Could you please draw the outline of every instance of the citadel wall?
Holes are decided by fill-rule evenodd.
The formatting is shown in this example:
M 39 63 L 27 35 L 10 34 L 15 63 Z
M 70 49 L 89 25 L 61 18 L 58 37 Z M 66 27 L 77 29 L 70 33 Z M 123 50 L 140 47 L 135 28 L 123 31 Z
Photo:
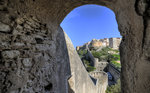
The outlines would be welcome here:
M 96 91 L 98 87 L 96 87 L 96 86 L 90 77 L 88 72 L 86 70 L 79 56 L 74 48 L 74 47 L 69 37 L 65 34 L 65 37 L 67 44 L 68 51 L 70 64 L 71 72 L 71 76 L 72 80 L 71 81 L 72 83 L 70 87 L 71 87 L 74 92 L 75 93 L 99 93 Z

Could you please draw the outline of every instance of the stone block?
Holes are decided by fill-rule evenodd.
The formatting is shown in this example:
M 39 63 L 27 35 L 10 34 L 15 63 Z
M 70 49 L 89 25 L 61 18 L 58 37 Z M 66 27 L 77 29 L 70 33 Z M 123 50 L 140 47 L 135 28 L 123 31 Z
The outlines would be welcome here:
M 32 27 L 37 28 L 41 27 L 40 26 L 40 24 L 39 23 L 34 21 L 35 20 L 29 19 L 25 22 Z
M 22 41 L 30 43 L 36 43 L 36 40 L 32 37 L 34 36 L 22 36 L 20 37 Z
M 13 31 L 13 35 L 16 35 L 21 34 L 20 31 L 19 31 L 15 29 Z
M 17 24 L 21 24 L 25 22 L 26 21 L 22 18 L 18 19 L 16 19 Z
M 50 50 L 50 46 L 48 45 L 40 44 L 38 44 L 35 46 L 38 51 L 45 51 Z
M 10 26 L 0 22 L 0 32 L 10 32 L 11 29 Z
M 23 30 L 23 26 L 19 25 L 17 25 L 16 30 L 22 31 Z
M 2 51 L 4 49 L 10 49 L 10 43 L 8 42 L 0 42 L 0 51 Z
M 10 50 L 8 51 L 2 51 L 2 57 L 5 58 L 11 58 L 9 59 L 18 58 L 16 57 L 20 56 L 20 52 L 16 50 Z
M 32 66 L 32 62 L 31 58 L 24 58 L 22 61 L 22 62 L 25 68 L 26 67 L 31 67 Z
M 3 42 L 10 41 L 11 41 L 11 36 L 9 35 L 4 34 L 6 33 L 1 33 L 0 36 L 0 42 L 1 42 L 5 41 Z
M 26 45 L 23 43 L 14 43 L 14 46 L 17 47 L 22 47 Z

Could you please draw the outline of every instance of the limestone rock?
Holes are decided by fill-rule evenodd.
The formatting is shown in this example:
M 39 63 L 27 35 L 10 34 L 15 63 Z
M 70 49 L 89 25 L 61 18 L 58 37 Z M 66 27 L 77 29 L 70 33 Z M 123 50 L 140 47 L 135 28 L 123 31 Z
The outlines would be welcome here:
M 0 42 L 0 50 L 5 49 L 9 49 L 9 43 L 7 42 Z
M 11 29 L 9 25 L 3 24 L 5 23 L 0 22 L 0 32 L 10 32 Z
M 24 58 L 22 61 L 23 65 L 26 67 L 31 67 L 32 66 L 32 62 L 31 58 Z
M 26 45 L 23 43 L 14 43 L 14 46 L 18 48 L 18 47 L 22 47 Z
M 2 57 L 5 58 L 10 58 L 11 59 L 19 57 L 20 53 L 19 51 L 15 50 L 11 50 L 9 51 L 3 51 L 2 53 Z

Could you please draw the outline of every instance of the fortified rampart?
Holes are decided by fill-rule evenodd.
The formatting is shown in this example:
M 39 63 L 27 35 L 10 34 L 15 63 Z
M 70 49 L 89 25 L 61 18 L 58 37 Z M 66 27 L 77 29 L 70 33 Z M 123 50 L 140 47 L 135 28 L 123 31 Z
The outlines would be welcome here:
M 99 61 L 98 58 L 95 58 L 95 64 L 94 62 L 95 66 L 94 66 L 96 69 L 96 71 L 104 71 L 104 69 L 110 64 L 108 62 L 104 61 Z
M 89 49 L 88 47 L 87 50 L 87 54 L 85 55 L 87 59 L 89 59 L 92 66 L 95 66 L 95 59 L 90 50 Z
M 96 79 L 97 79 L 96 86 L 97 88 L 96 93 L 105 93 L 106 90 L 108 85 L 108 77 L 107 73 L 106 73 L 103 71 L 93 71 L 95 72 L 91 72 L 90 75 Z
M 73 93 L 99 93 L 101 92 L 97 92 L 97 91 L 99 87 L 96 86 L 90 77 L 88 72 L 86 70 L 79 56 L 74 48 L 74 47 L 71 41 L 67 35 L 65 33 L 65 36 L 67 44 L 68 51 L 70 64 L 71 71 L 71 75 L 69 80 L 68 80 L 70 88 L 72 89 Z M 97 82 L 96 82 L 97 84 L 99 83 Z M 104 91 L 103 93 L 105 93 Z

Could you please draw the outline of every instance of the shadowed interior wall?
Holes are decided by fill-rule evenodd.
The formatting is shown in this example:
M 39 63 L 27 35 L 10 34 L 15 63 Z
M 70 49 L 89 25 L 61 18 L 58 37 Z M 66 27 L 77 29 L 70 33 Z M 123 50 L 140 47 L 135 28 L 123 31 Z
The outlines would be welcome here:
M 0 50 L 0 86 L 0 92 L 5 93 L 17 93 L 21 92 L 28 93 L 43 93 L 47 92 L 62 93 L 67 93 L 68 90 L 67 81 L 70 74 L 69 61 L 67 53 L 66 54 L 67 49 L 63 32 L 59 26 L 64 18 L 70 11 L 76 7 L 86 4 L 96 4 L 105 6 L 111 9 L 115 12 L 120 32 L 123 37 L 120 47 L 121 60 L 122 66 L 122 73 L 121 77 L 122 85 L 122 93 L 149 93 L 150 89 L 150 46 L 150 13 L 150 9 L 149 0 L 0 0 Z

